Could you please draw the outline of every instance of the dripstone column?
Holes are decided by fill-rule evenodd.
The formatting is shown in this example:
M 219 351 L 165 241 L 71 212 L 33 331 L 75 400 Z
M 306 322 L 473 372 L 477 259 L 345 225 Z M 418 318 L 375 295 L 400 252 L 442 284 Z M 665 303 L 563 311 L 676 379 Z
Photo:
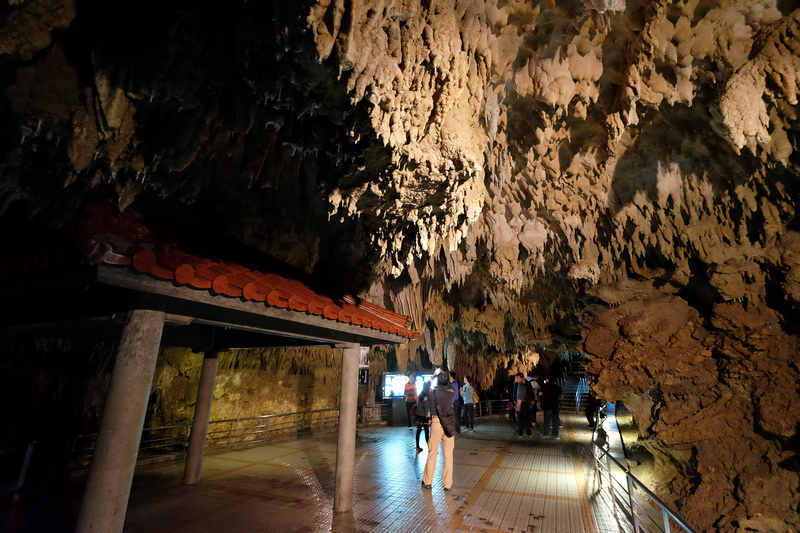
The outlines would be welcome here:
M 352 510 L 353 498 L 353 478 L 354 474 L 358 387 L 358 367 L 360 348 L 359 344 L 347 344 L 342 351 L 342 375 L 340 399 L 337 454 L 335 477 L 334 512 L 346 512 Z
M 141 435 L 147 405 L 165 320 L 165 312 L 147 309 L 136 309 L 128 312 L 117 355 L 105 404 L 76 529 L 78 533 L 107 533 L 122 532 Z
M 183 483 L 185 486 L 199 483 L 209 423 L 215 383 L 218 367 L 218 351 L 211 351 L 204 356 L 196 404 L 188 447 Z

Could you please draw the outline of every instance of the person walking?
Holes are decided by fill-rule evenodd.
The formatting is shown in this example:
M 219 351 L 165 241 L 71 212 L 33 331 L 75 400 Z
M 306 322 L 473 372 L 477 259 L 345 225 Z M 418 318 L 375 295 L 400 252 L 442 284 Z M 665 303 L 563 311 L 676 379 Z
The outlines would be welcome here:
M 544 419 L 542 433 L 542 438 L 547 438 L 549 429 L 552 427 L 552 435 L 554 439 L 559 439 L 559 413 L 561 388 L 556 382 L 553 376 L 544 379 L 545 380 L 540 392 L 540 402 L 544 415 Z
M 470 376 L 464 376 L 464 384 L 461 388 L 461 395 L 464 400 L 464 407 L 463 420 L 466 430 L 471 432 L 474 431 L 474 395 L 475 391 L 472 385 Z
M 412 412 L 412 408 L 417 404 L 417 394 L 415 380 L 415 373 L 409 373 L 407 382 L 404 389 L 405 398 L 408 423 L 408 427 L 411 431 L 414 418 Z
M 418 398 L 416 414 L 415 418 L 417 423 L 416 440 L 416 452 L 419 453 L 424 450 L 420 446 L 420 434 L 424 431 L 426 445 L 429 445 L 429 430 L 431 423 L 431 406 L 430 397 L 431 381 L 426 381 Z
M 508 403 L 509 419 L 513 425 L 517 423 L 516 408 L 516 399 L 517 389 L 516 376 L 512 376 L 510 385 L 509 389 L 509 393 L 510 399 Z
M 448 374 L 443 373 L 438 376 L 436 388 L 431 391 L 431 433 L 429 443 L 429 449 L 422 480 L 422 487 L 427 489 L 431 488 L 436 469 L 439 447 L 441 443 L 444 456 L 444 465 L 442 473 L 442 481 L 445 491 L 449 491 L 452 487 L 453 477 L 453 454 L 456 431 L 456 426 L 453 412 L 454 394 L 454 389 L 450 384 Z
M 532 372 L 528 372 L 527 380 L 531 386 L 532 392 L 531 408 L 530 415 L 530 419 L 531 427 L 535 427 L 537 425 L 536 418 L 537 416 L 538 393 L 541 387 L 538 381 L 538 374 Z
M 457 375 L 455 372 L 451 371 L 449 374 L 450 378 L 450 384 L 454 390 L 455 394 L 455 397 L 453 401 L 453 409 L 456 422 L 456 430 L 457 434 L 461 434 L 461 413 L 462 401 L 459 393 L 459 389 Z
M 517 388 L 516 399 L 516 407 L 518 422 L 518 433 L 520 437 L 526 435 L 530 437 L 532 432 L 530 422 L 530 406 L 532 398 L 532 390 L 529 383 L 524 379 L 524 374 L 520 372 L 516 377 Z
M 588 424 L 588 428 L 594 428 L 597 421 L 595 415 L 600 404 L 600 403 L 594 392 L 590 391 L 587 402 L 585 410 L 585 414 Z

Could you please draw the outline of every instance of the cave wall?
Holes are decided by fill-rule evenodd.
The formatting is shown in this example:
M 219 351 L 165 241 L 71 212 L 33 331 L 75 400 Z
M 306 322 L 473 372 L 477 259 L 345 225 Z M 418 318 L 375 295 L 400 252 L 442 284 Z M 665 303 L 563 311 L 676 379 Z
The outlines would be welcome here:
M 76 436 L 97 433 L 113 369 L 116 344 L 62 339 L 38 339 L 2 343 L 0 415 L 4 429 L 0 448 L 19 446 L 35 440 L 54 439 L 59 443 Z M 220 352 L 210 420 L 225 420 L 295 412 L 335 408 L 339 407 L 341 376 L 341 350 L 324 347 L 241 349 Z M 145 427 L 190 425 L 193 418 L 204 354 L 185 348 L 162 347 L 158 356 L 145 419 Z M 446 368 L 455 370 L 461 376 L 474 376 L 476 387 L 485 397 L 500 398 L 507 394 L 505 387 L 508 376 L 534 367 L 538 359 L 535 354 L 509 355 L 488 350 L 475 354 L 461 346 L 453 349 Z M 375 346 L 369 352 L 369 384 L 365 390 L 359 390 L 358 404 L 382 403 L 382 375 L 386 372 L 432 371 L 434 364 L 418 350 L 411 359 L 403 360 L 398 353 L 405 347 Z
M 325 347 L 279 349 L 241 349 L 220 353 L 210 420 L 220 420 L 253 417 L 262 415 L 335 408 L 339 407 L 341 376 L 341 351 Z M 162 348 L 158 358 L 151 393 L 146 424 L 151 427 L 191 424 L 200 378 L 202 355 L 183 348 Z M 533 369 L 539 363 L 539 354 L 533 351 L 509 354 L 488 350 L 473 353 L 467 345 L 454 344 L 444 367 L 457 373 L 460 382 L 465 374 L 473 377 L 474 385 L 484 399 L 508 398 L 507 386 L 510 376 Z M 418 350 L 410 360 L 402 361 L 396 346 L 375 346 L 369 352 L 369 382 L 367 390 L 359 390 L 359 405 L 382 402 L 382 376 L 384 372 L 430 372 L 435 365 L 428 360 L 422 361 L 423 356 Z M 87 408 L 94 412 L 101 412 L 109 375 L 95 377 L 104 385 L 93 387 L 91 398 L 101 402 L 96 405 L 84 402 L 84 417 Z
M 4 446 L 15 446 L 41 439 L 62 440 L 97 431 L 113 369 L 116 344 L 63 339 L 3 342 L 2 411 Z M 220 353 L 211 416 L 213 421 L 338 407 L 341 378 L 341 351 L 321 347 L 315 348 L 233 350 Z M 146 414 L 145 427 L 154 427 L 191 424 L 199 385 L 203 355 L 184 348 L 163 347 L 159 352 Z M 371 356 L 371 392 L 374 400 L 385 361 L 380 353 Z M 365 394 L 363 403 L 369 401 Z
M 658 486 L 652 487 L 663 500 L 674 502 L 681 515 L 698 530 L 725 530 L 785 531 L 787 527 L 797 527 L 800 482 L 797 425 L 800 418 L 800 373 L 797 336 L 781 325 L 781 317 L 761 300 L 748 300 L 745 306 L 721 299 L 710 308 L 692 306 L 692 295 L 654 275 L 652 280 L 628 281 L 594 291 L 600 301 L 586 308 L 583 318 L 588 330 L 585 346 L 589 362 L 587 371 L 595 376 L 594 389 L 608 401 L 622 401 L 634 416 L 639 428 L 639 444 L 656 457 Z M 763 287 L 764 278 L 752 282 Z
M 253 417 L 262 415 L 334 408 L 338 407 L 341 378 L 341 351 L 321 347 L 313 348 L 234 350 L 220 353 L 211 414 L 211 420 L 218 420 Z M 199 384 L 202 354 L 194 354 L 190 350 L 177 348 L 164 348 L 159 355 L 152 388 L 150 409 L 153 413 L 150 425 L 155 426 L 191 423 Z

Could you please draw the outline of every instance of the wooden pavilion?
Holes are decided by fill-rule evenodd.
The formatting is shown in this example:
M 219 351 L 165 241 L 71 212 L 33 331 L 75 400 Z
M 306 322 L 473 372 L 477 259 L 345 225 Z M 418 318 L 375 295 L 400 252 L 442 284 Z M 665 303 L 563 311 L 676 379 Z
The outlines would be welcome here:
M 107 202 L 90 205 L 85 216 L 80 219 L 76 243 L 17 255 L 14 260 L 0 261 L 1 337 L 23 336 L 77 338 L 118 341 L 118 348 L 77 527 L 78 533 L 122 531 L 157 356 L 161 345 L 187 347 L 204 354 L 200 384 L 187 456 L 184 484 L 199 483 L 217 368 L 217 355 L 223 349 L 256 347 L 329 346 L 342 349 L 342 375 L 334 505 L 335 512 L 351 510 L 357 409 L 358 363 L 361 346 L 404 343 L 420 335 L 412 331 L 410 318 L 350 296 L 333 299 L 297 280 L 230 261 L 184 252 L 176 242 L 162 242 L 144 222 L 141 214 L 130 209 L 115 215 Z

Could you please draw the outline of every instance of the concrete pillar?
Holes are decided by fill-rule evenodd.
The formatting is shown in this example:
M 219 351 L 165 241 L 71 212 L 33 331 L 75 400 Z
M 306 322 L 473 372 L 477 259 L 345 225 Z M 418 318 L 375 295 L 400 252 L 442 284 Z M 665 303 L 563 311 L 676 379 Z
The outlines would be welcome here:
M 348 344 L 342 351 L 342 373 L 339 414 L 338 439 L 335 477 L 334 512 L 346 512 L 352 510 L 353 498 L 353 484 L 355 457 L 355 447 L 357 412 L 358 378 L 358 368 L 360 349 L 359 344 Z
M 191 485 L 199 483 L 209 423 L 215 383 L 218 367 L 218 351 L 210 351 L 204 357 L 190 437 L 188 446 L 183 485 Z
M 165 312 L 146 309 L 136 309 L 128 312 L 113 370 L 110 385 L 105 404 L 76 529 L 76 533 L 122 533 L 144 420 L 165 320 Z

